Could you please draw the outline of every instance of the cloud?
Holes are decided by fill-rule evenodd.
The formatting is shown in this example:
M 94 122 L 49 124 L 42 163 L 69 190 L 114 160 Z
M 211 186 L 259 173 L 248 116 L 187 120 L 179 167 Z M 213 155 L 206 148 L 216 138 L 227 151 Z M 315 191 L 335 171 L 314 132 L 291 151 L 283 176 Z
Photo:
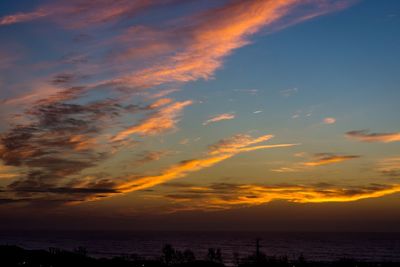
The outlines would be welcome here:
M 211 167 L 220 162 L 230 158 L 240 153 L 263 149 L 295 146 L 295 144 L 258 145 L 255 144 L 267 141 L 273 137 L 272 135 L 266 135 L 254 138 L 248 135 L 244 135 L 240 134 L 220 141 L 215 144 L 210 146 L 207 155 L 202 158 L 181 161 L 181 162 L 166 169 L 157 175 L 143 176 L 133 176 L 125 178 L 127 181 L 122 183 L 117 187 L 118 191 L 124 192 L 128 192 L 140 190 L 155 186 L 175 179 L 181 178 L 189 174 L 189 173 L 199 171 L 205 168 Z
M 165 96 L 173 93 L 176 92 L 180 91 L 180 90 L 176 88 L 173 88 L 169 89 L 165 89 L 158 92 L 154 93 L 150 95 L 150 98 L 158 98 L 165 97 Z
M 273 137 L 272 135 L 266 135 L 255 138 L 248 135 L 239 134 L 230 138 L 224 139 L 209 147 L 207 153 L 204 157 L 180 161 L 180 162 L 165 169 L 158 174 L 154 175 L 132 175 L 111 179 L 98 179 L 98 177 L 90 177 L 75 179 L 66 179 L 66 177 L 78 173 L 82 170 L 94 166 L 98 160 L 92 158 L 84 159 L 58 158 L 39 154 L 35 155 L 28 153 L 29 163 L 23 162 L 17 164 L 28 164 L 32 169 L 27 176 L 17 180 L 8 185 L 6 193 L 11 194 L 34 201 L 39 201 L 46 197 L 50 200 L 58 200 L 54 203 L 61 204 L 63 199 L 67 202 L 78 203 L 84 201 L 92 201 L 107 197 L 150 188 L 163 183 L 184 177 L 189 174 L 215 165 L 240 153 L 264 149 L 288 147 L 295 146 L 294 144 L 256 145 L 258 144 L 267 141 Z M 156 160 L 163 155 L 160 153 L 150 153 L 142 157 L 142 164 L 149 161 Z
M 168 57 L 165 61 L 150 67 L 113 80 L 108 82 L 133 86 L 149 87 L 172 82 L 188 82 L 200 79 L 208 79 L 212 78 L 216 70 L 222 66 L 223 59 L 237 49 L 250 43 L 249 38 L 266 26 L 275 27 L 283 18 L 299 11 L 301 18 L 310 14 L 302 14 L 307 7 L 310 13 L 321 13 L 322 8 L 325 12 L 336 10 L 340 7 L 327 1 L 314 1 L 306 2 L 297 0 L 269 1 L 250 0 L 248 1 L 232 1 L 222 6 L 189 17 L 185 20 L 180 21 L 183 27 L 177 26 L 173 31 L 173 37 L 166 31 L 159 30 L 157 35 L 162 36 L 161 41 L 170 43 L 171 39 L 180 40 L 179 44 L 174 43 L 173 47 L 179 51 Z M 174 51 L 166 50 L 167 54 Z M 294 19 L 295 15 L 290 17 Z
M 3 166 L 5 165 L 0 164 L 0 180 L 3 179 L 9 179 L 14 178 L 19 176 L 18 171 L 17 173 L 15 169 L 8 166 Z
M 203 121 L 203 125 L 209 125 L 207 124 L 218 122 L 224 120 L 231 120 L 235 118 L 235 115 L 231 113 L 224 113 L 222 114 L 221 114 L 213 116 L 209 119 L 204 122 Z
M 0 26 L 8 25 L 46 18 L 57 22 L 69 28 L 80 28 L 101 25 L 106 23 L 115 22 L 125 18 L 128 18 L 147 8 L 157 5 L 163 5 L 174 2 L 171 0 L 138 0 L 134 1 L 126 0 L 113 1 L 107 0 L 100 0 L 95 2 L 87 0 L 73 0 L 69 1 L 59 0 L 51 1 L 51 4 L 44 5 L 31 12 L 11 14 L 0 18 Z
M 179 121 L 179 117 L 184 107 L 191 105 L 194 102 L 190 101 L 184 101 L 182 102 L 176 102 L 170 105 L 163 107 L 152 115 L 150 117 L 146 118 L 137 124 L 130 127 L 120 132 L 113 137 L 110 141 L 120 141 L 134 134 L 138 134 L 143 136 L 156 135 L 175 128 L 176 123 Z M 158 107 L 158 105 L 155 106 Z
M 150 84 L 155 85 L 171 82 L 185 82 L 194 81 L 200 79 L 209 79 L 222 64 L 222 59 L 230 54 L 233 50 L 248 44 L 247 37 L 257 32 L 264 26 L 276 21 L 289 12 L 290 7 L 294 5 L 296 1 L 255 1 L 251 0 L 246 2 L 236 1 L 219 8 L 208 11 L 200 15 L 191 17 L 185 24 L 189 25 L 182 30 L 191 33 L 182 52 L 171 57 L 157 67 L 152 67 L 139 72 L 122 79 L 122 82 L 138 85 Z
M 240 92 L 245 93 L 251 95 L 257 95 L 259 91 L 258 89 L 237 89 L 233 90 L 236 92 Z
M 9 179 L 13 178 L 18 177 L 18 174 L 12 173 L 0 173 L 0 179 Z
M 273 169 L 272 170 L 273 172 L 284 173 L 291 172 L 295 172 L 299 171 L 299 168 L 289 167 L 279 167 L 281 168 Z
M 59 102 L 54 102 L 39 104 L 26 111 L 26 116 L 30 117 L 29 123 L 25 125 L 17 125 L 1 135 L 0 158 L 5 165 L 25 169 L 25 175 L 21 175 L 6 187 L 11 192 L 21 192 L 20 188 L 30 188 L 33 193 L 34 189 L 38 192 L 43 188 L 54 188 L 58 187 L 67 181 L 69 176 L 77 175 L 83 170 L 95 166 L 107 156 L 106 150 L 101 152 L 101 145 L 97 142 L 98 135 L 102 131 L 106 121 L 110 120 L 116 114 L 123 111 L 123 108 L 111 100 L 82 104 L 70 104 Z
M 377 171 L 381 172 L 383 175 L 393 177 L 400 177 L 400 157 L 388 157 L 390 158 L 386 158 L 379 161 L 377 165 Z
M 280 93 L 283 97 L 289 97 L 294 95 L 297 94 L 299 90 L 297 89 L 299 88 L 291 88 L 289 89 L 281 90 Z
M 289 185 L 291 184 L 275 185 L 241 184 L 220 183 L 209 186 L 186 186 L 179 185 L 178 187 L 171 185 L 174 189 L 174 193 L 164 195 L 164 197 L 179 205 L 175 211 L 180 210 L 216 210 L 250 206 L 261 205 L 276 200 L 285 200 L 289 202 L 304 203 L 343 202 L 355 201 L 364 199 L 381 197 L 400 192 L 400 185 L 396 184 L 374 184 L 363 186 L 345 186 L 341 187 L 328 184 L 318 185 Z
M 326 124 L 332 124 L 336 123 L 336 119 L 332 117 L 327 117 L 323 119 L 323 123 Z
M 5 17 L 0 17 L 0 26 L 8 25 L 18 23 L 25 22 L 37 19 L 48 15 L 48 13 L 44 10 L 37 10 L 37 11 L 25 13 L 18 13 L 11 15 L 3 16 Z
M 133 163 L 141 165 L 147 163 L 160 160 L 163 157 L 172 152 L 168 151 L 145 151 L 140 154 L 139 155 L 139 159 L 135 160 L 135 162 Z
M 270 171 L 281 173 L 285 173 L 300 172 L 308 171 L 312 168 L 325 165 L 335 164 L 343 162 L 354 159 L 362 157 L 358 155 L 345 155 L 330 153 L 319 153 L 313 155 L 308 161 L 304 162 L 299 162 L 291 163 L 288 165 L 276 167 Z M 299 158 L 303 158 L 307 157 L 307 153 L 303 152 L 299 152 L 294 154 L 294 156 Z
M 42 19 L 62 25 L 61 31 L 67 31 L 66 37 L 75 33 L 82 37 L 82 29 L 91 29 L 90 43 L 86 38 L 73 38 L 73 43 L 67 43 L 62 46 L 78 48 L 80 54 L 68 53 L 56 62 L 39 62 L 28 71 L 35 74 L 35 81 L 21 81 L 25 92 L 2 102 L 25 110 L 18 114 L 24 123 L 13 123 L 1 136 L 0 158 L 5 165 L 20 168 L 24 173 L 7 186 L 7 199 L 28 199 L 32 201 L 46 200 L 57 202 L 74 199 L 86 200 L 146 188 L 216 164 L 241 152 L 278 147 L 288 147 L 295 144 L 257 145 L 268 138 L 235 137 L 234 141 L 225 140 L 225 146 L 210 148 L 205 157 L 181 162 L 153 176 L 137 174 L 124 176 L 123 183 L 114 174 L 107 178 L 91 177 L 87 182 L 83 172 L 89 172 L 111 157 L 121 148 L 130 147 L 138 141 L 129 140 L 131 135 L 138 135 L 142 138 L 167 132 L 176 128 L 184 108 L 192 104 L 191 100 L 174 102 L 165 96 L 180 89 L 184 83 L 213 78 L 216 71 L 222 67 L 224 59 L 237 49 L 250 43 L 253 35 L 266 28 L 280 28 L 280 23 L 287 25 L 289 21 L 300 21 L 325 12 L 337 10 L 339 6 L 328 1 L 274 0 L 223 1 L 204 10 L 171 20 L 158 21 L 153 24 L 146 19 L 147 25 L 131 24 L 130 18 L 143 15 L 142 11 L 153 8 L 187 2 L 182 0 L 122 0 L 118 1 L 56 0 L 24 13 L 10 14 L 0 18 L 2 26 Z M 139 118 L 139 122 L 127 120 L 134 114 Z M 90 192 L 90 188 L 102 188 L 102 192 Z M 82 192 L 77 196 L 71 197 L 68 192 Z M 37 72 L 46 73 L 43 77 L 36 77 Z M 41 69 L 40 64 L 47 66 L 46 72 Z M 101 27 L 99 33 L 93 27 Z M 155 103 L 145 105 L 151 99 Z M 49 41 L 46 45 L 54 49 Z
M 400 132 L 386 133 L 370 133 L 369 134 L 367 130 L 359 130 L 355 131 L 350 131 L 346 133 L 346 136 L 351 139 L 354 139 L 358 141 L 367 142 L 384 142 L 382 143 L 396 142 L 400 141 Z
M 328 153 L 315 154 L 316 160 L 303 163 L 305 166 L 312 167 L 324 165 L 337 163 L 353 159 L 359 158 L 361 156 L 357 155 L 339 155 Z

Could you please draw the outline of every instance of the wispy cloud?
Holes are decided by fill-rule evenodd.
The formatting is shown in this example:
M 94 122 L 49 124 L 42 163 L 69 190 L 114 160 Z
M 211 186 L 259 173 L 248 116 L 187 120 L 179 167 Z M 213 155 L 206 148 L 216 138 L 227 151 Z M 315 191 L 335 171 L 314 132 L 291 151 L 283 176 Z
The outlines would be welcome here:
M 163 156 L 164 157 L 172 152 L 168 151 L 162 150 L 164 151 L 145 151 L 140 154 L 139 153 L 139 158 L 134 161 L 134 164 L 140 165 L 151 162 L 160 160 Z
M 330 153 L 319 153 L 309 156 L 304 152 L 294 153 L 294 157 L 303 158 L 309 158 L 309 160 L 304 162 L 298 162 L 286 164 L 282 165 L 271 170 L 271 171 L 279 173 L 291 173 L 309 171 L 315 167 L 334 164 L 341 163 L 354 159 L 360 158 L 360 155 L 349 155 Z
M 276 200 L 285 200 L 289 202 L 304 203 L 345 202 L 355 201 L 370 198 L 382 197 L 388 195 L 400 192 L 400 185 L 396 184 L 374 184 L 363 186 L 337 186 L 328 184 L 318 185 L 292 185 L 288 184 L 280 185 L 237 184 L 236 184 L 222 183 L 209 186 L 198 186 L 190 185 L 185 187 L 181 185 L 175 188 L 174 192 L 163 196 L 179 205 L 172 211 L 187 210 L 213 210 L 228 209 L 247 206 L 261 205 Z
M 388 157 L 390 158 L 386 158 L 379 161 L 377 165 L 377 171 L 381 172 L 383 175 L 393 177 L 400 177 L 400 157 Z
M 326 124 L 334 124 L 336 123 L 336 119 L 332 117 L 327 117 L 323 119 L 323 123 Z
M 130 127 L 120 132 L 113 137 L 110 141 L 121 141 L 129 136 L 134 134 L 138 134 L 144 136 L 159 134 L 169 130 L 174 129 L 183 108 L 192 104 L 192 101 L 185 101 L 181 102 L 174 102 L 172 105 L 164 106 L 159 110 L 149 117 L 143 120 L 137 124 Z M 155 106 L 158 107 L 158 104 Z
M 0 25 L 8 25 L 46 18 L 57 22 L 69 28 L 78 28 L 95 26 L 111 22 L 115 22 L 125 18 L 128 18 L 147 8 L 157 5 L 164 5 L 174 1 L 168 0 L 155 1 L 153 0 L 139 0 L 135 1 L 123 0 L 117 1 L 101 0 L 96 2 L 85 0 L 74 0 L 70 1 L 56 0 L 48 4 L 42 6 L 31 12 L 21 13 L 23 12 L 5 16 L 0 18 Z
M 235 118 L 235 114 L 231 113 L 225 113 L 221 114 L 213 116 L 207 120 L 203 122 L 203 125 L 208 125 L 208 124 L 217 122 L 225 120 L 231 120 Z
M 19 176 L 18 172 L 13 168 L 9 166 L 5 166 L 0 163 L 0 179 L 7 179 L 14 178 L 18 176 Z
M 263 149 L 286 147 L 294 146 L 295 144 L 258 145 L 255 144 L 267 141 L 273 137 L 272 135 L 266 135 L 254 138 L 248 135 L 236 135 L 234 137 L 222 140 L 215 144 L 210 146 L 207 154 L 205 157 L 196 159 L 185 160 L 162 171 L 161 174 L 148 176 L 137 176 L 127 177 L 125 182 L 120 184 L 117 188 L 119 192 L 128 192 L 140 190 L 155 186 L 175 179 L 181 178 L 191 173 L 213 166 L 218 163 L 234 156 L 240 153 Z
M 356 131 L 350 131 L 346 133 L 346 136 L 351 139 L 353 139 L 364 142 L 381 142 L 385 143 L 396 142 L 400 141 L 400 132 L 384 133 L 370 133 L 366 130 L 358 130 Z
M 315 155 L 315 160 L 302 163 L 306 166 L 312 167 L 324 165 L 337 163 L 354 159 L 361 157 L 358 155 L 340 155 L 329 153 L 321 153 Z
M 7 25 L 24 22 L 34 20 L 48 15 L 48 12 L 42 9 L 39 9 L 39 10 L 31 12 L 25 13 L 17 13 L 12 15 L 8 15 L 3 17 L 0 17 L 0 26 Z
M 237 89 L 233 90 L 236 92 L 240 92 L 249 94 L 250 95 L 257 95 L 259 91 L 258 89 Z
M 320 13 L 322 8 L 326 12 L 339 9 L 338 5 L 325 1 L 317 1 L 305 2 L 297 0 L 273 1 L 260 1 L 250 0 L 248 1 L 233 1 L 221 7 L 215 8 L 188 18 L 182 22 L 186 27 L 176 27 L 173 31 L 175 39 L 181 40 L 180 44 L 173 44 L 174 49 L 182 50 L 156 65 L 134 73 L 112 80 L 113 83 L 128 84 L 132 86 L 155 86 L 166 83 L 177 82 L 188 82 L 200 79 L 210 79 L 218 68 L 222 67 L 223 59 L 237 49 L 249 43 L 249 38 L 266 26 L 275 27 L 279 21 L 298 9 L 307 6 L 310 13 Z M 162 42 L 170 42 L 171 37 L 167 31 L 157 31 L 159 36 L 163 36 Z M 301 17 L 310 15 L 299 12 Z
M 299 90 L 297 89 L 299 88 L 291 88 L 289 89 L 281 90 L 280 93 L 283 97 L 289 97 L 294 95 L 297 94 Z

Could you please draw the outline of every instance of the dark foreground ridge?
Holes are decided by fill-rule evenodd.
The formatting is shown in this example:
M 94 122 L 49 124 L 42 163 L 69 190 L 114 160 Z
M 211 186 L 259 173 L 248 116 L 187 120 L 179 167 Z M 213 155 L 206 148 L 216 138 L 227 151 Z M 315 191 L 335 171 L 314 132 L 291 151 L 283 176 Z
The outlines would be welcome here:
M 85 248 L 80 247 L 72 252 L 55 248 L 50 248 L 47 250 L 28 250 L 15 246 L 7 246 L 0 246 L 0 266 L 9 267 L 19 266 L 32 267 L 69 267 L 73 266 L 80 267 L 157 267 L 222 267 L 231 265 L 225 265 L 219 249 L 214 249 L 210 248 L 205 259 L 197 259 L 191 250 L 180 251 L 175 249 L 170 245 L 165 245 L 163 249 L 160 257 L 153 259 L 146 259 L 135 254 L 129 256 L 109 258 L 98 258 L 89 257 Z M 240 259 L 237 254 L 233 256 L 234 260 L 232 266 L 245 267 L 348 267 L 399 267 L 400 263 L 392 262 L 362 262 L 352 259 L 341 259 L 331 262 L 322 262 L 308 261 L 302 256 L 295 260 L 290 260 L 285 256 L 280 257 L 272 256 L 267 256 L 257 250 L 254 254 Z

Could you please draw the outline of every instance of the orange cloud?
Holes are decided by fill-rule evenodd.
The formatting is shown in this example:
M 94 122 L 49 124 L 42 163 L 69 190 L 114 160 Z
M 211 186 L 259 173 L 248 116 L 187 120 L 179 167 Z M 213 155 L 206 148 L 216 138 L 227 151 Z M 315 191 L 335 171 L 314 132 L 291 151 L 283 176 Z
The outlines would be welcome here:
M 124 130 L 115 135 L 110 141 L 120 141 L 124 139 L 133 134 L 139 134 L 145 136 L 159 134 L 166 131 L 174 128 L 176 124 L 179 119 L 179 116 L 184 107 L 191 105 L 194 102 L 190 101 L 185 101 L 181 102 L 176 102 L 168 106 L 162 108 L 157 112 L 148 118 L 145 119 L 139 123 Z M 160 100 L 156 102 L 156 106 L 159 106 L 160 104 L 165 105 L 167 101 Z
M 379 185 L 375 184 L 368 186 L 356 186 L 340 187 L 327 184 L 323 186 L 313 185 L 308 186 L 302 185 L 286 185 L 270 186 L 250 184 L 214 184 L 208 187 L 202 186 L 203 187 L 193 186 L 185 187 L 183 191 L 174 191 L 174 193 L 166 195 L 166 197 L 176 203 L 181 204 L 179 209 L 188 210 L 199 210 L 229 209 L 237 207 L 261 205 L 276 200 L 285 200 L 289 202 L 304 203 L 343 202 L 355 201 L 363 199 L 381 197 L 400 192 L 400 185 L 396 184 L 390 185 Z
M 338 163 L 362 157 L 358 155 L 339 155 L 331 153 L 320 153 L 315 155 L 312 159 L 306 162 L 300 162 L 292 163 L 288 165 L 275 168 L 270 171 L 280 173 L 301 172 L 306 171 L 313 167 Z M 296 157 L 302 157 L 300 158 L 306 157 L 306 152 L 300 152 L 293 155 Z
M 317 154 L 317 160 L 303 163 L 306 166 L 313 167 L 317 166 L 330 164 L 337 163 L 353 159 L 361 157 L 357 155 L 338 155 L 326 153 L 322 153 L 324 154 Z
M 361 130 L 359 131 L 351 131 L 346 133 L 346 136 L 349 138 L 364 142 L 384 142 L 382 143 L 396 142 L 400 141 L 400 132 L 388 133 L 367 133 L 369 132 L 365 130 Z
M 82 134 L 78 135 L 70 136 L 69 141 L 75 151 L 82 151 L 92 149 L 96 144 L 96 140 L 95 138 L 91 138 L 85 135 Z
M 198 159 L 186 160 L 179 163 L 168 168 L 158 175 L 140 177 L 134 176 L 127 178 L 128 181 L 119 185 L 116 189 L 121 192 L 128 192 L 140 190 L 160 184 L 179 178 L 183 177 L 192 172 L 198 171 L 202 169 L 210 167 L 222 161 L 230 158 L 240 153 L 263 149 L 294 146 L 296 144 L 287 144 L 267 145 L 251 146 L 251 145 L 263 142 L 272 138 L 272 135 L 265 135 L 257 138 L 253 138 L 247 135 L 237 135 L 231 138 L 223 140 L 210 147 L 206 157 Z
M 336 3 L 332 4 L 327 1 L 313 1 L 287 0 L 250 0 L 246 1 L 233 1 L 213 9 L 185 18 L 183 25 L 170 25 L 171 29 L 153 29 L 149 27 L 137 26 L 126 34 L 126 40 L 135 40 L 134 44 L 127 48 L 125 54 L 120 57 L 126 61 L 131 61 L 128 55 L 150 55 L 157 54 L 159 50 L 163 55 L 157 56 L 156 62 L 151 63 L 149 67 L 126 75 L 118 72 L 118 77 L 111 79 L 112 83 L 122 83 L 147 88 L 171 82 L 186 82 L 201 79 L 209 79 L 222 64 L 223 59 L 236 49 L 248 44 L 250 36 L 256 33 L 266 26 L 275 24 L 297 8 L 304 5 L 312 7 L 309 12 L 319 14 L 341 8 Z M 16 14 L 1 18 L 8 23 L 15 23 L 35 19 L 46 16 L 61 22 L 71 28 L 95 25 L 103 23 L 116 21 L 133 15 L 145 8 L 157 5 L 162 5 L 176 2 L 176 0 L 165 0 L 161 1 L 145 0 L 131 1 L 127 0 L 117 1 L 102 0 L 98 1 L 76 0 L 72 1 L 54 1 L 50 4 L 43 6 L 32 12 Z M 111 83 L 107 81 L 93 84 L 86 87 L 93 87 Z M 137 39 L 141 40 L 136 48 Z M 19 19 L 10 19 L 12 16 Z M 166 59 L 160 62 L 159 58 Z M 338 1 L 342 3 L 346 1 Z
M 169 47 L 174 50 L 168 52 L 180 51 L 169 57 L 163 62 L 159 62 L 155 65 L 137 72 L 112 80 L 113 83 L 129 84 L 133 86 L 150 87 L 173 82 L 188 82 L 200 79 L 208 79 L 212 77 L 216 70 L 222 66 L 223 59 L 235 50 L 250 43 L 249 38 L 266 26 L 274 26 L 298 7 L 310 5 L 315 7 L 308 9 L 313 14 L 323 14 L 343 7 L 325 2 L 317 1 L 285 0 L 249 0 L 245 1 L 234 1 L 220 7 L 187 18 L 187 22 L 184 27 L 177 27 L 173 32 L 175 40 L 179 36 L 180 43 Z M 162 42 L 172 38 L 167 33 L 160 31 Z M 148 46 L 154 42 L 160 43 L 159 39 L 152 39 Z M 306 13 L 304 20 L 313 17 Z M 318 10 L 314 10 L 316 5 Z
M 180 90 L 176 88 L 171 88 L 173 89 L 165 89 L 160 91 L 156 93 L 151 94 L 149 97 L 150 98 L 158 98 L 163 97 L 172 93 L 177 92 Z
M 274 137 L 273 135 L 264 135 L 257 138 L 253 138 L 249 135 L 245 134 L 237 134 L 235 136 L 221 140 L 215 144 L 209 146 L 209 154 L 213 155 L 217 154 L 226 153 L 234 153 L 239 150 L 245 147 L 255 144 L 267 141 Z
M 235 118 L 235 115 L 231 113 L 224 113 L 212 117 L 204 122 L 203 121 L 203 125 L 207 125 L 211 123 L 213 123 L 224 120 L 230 120 Z
M 10 166 L 5 166 L 0 163 L 0 179 L 7 179 L 14 178 L 18 176 L 20 175 L 16 172 L 16 168 L 8 167 Z M 0 155 L 2 150 L 0 146 Z
M 153 109 L 160 108 L 158 107 L 164 106 L 171 103 L 173 100 L 169 98 L 162 98 L 160 99 L 159 99 L 150 105 L 150 108 Z

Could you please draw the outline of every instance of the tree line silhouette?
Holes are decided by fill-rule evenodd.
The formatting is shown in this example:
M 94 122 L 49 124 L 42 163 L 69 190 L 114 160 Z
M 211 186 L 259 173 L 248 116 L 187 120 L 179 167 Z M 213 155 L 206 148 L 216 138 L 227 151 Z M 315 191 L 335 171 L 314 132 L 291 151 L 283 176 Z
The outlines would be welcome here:
M 160 256 L 153 259 L 148 259 L 142 256 L 135 254 L 110 258 L 94 258 L 89 256 L 85 247 L 79 247 L 72 251 L 68 251 L 55 248 L 50 248 L 47 250 L 29 250 L 14 246 L 6 245 L 0 246 L 0 266 L 9 267 L 23 266 L 28 267 L 97 267 L 189 267 L 223 267 L 227 266 L 246 267 L 396 267 L 400 266 L 399 262 L 364 262 L 353 259 L 340 259 L 336 261 L 327 262 L 307 261 L 303 255 L 294 260 L 290 260 L 287 256 L 268 256 L 260 251 L 259 242 L 257 241 L 256 249 L 254 253 L 241 258 L 238 253 L 234 253 L 232 262 L 225 265 L 221 249 L 209 248 L 206 257 L 202 259 L 197 258 L 195 254 L 189 249 L 181 251 L 168 244 L 163 247 Z

